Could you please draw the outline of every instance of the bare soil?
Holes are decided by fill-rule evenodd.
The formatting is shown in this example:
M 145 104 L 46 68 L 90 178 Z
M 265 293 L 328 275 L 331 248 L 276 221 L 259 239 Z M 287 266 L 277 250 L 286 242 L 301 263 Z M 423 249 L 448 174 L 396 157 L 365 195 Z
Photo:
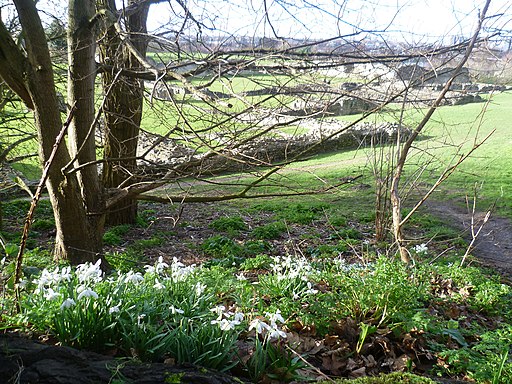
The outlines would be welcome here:
M 453 201 L 427 201 L 426 206 L 430 214 L 445 221 L 455 228 L 462 231 L 463 238 L 470 242 L 475 237 L 474 248 L 470 251 L 483 265 L 490 267 L 498 271 L 509 281 L 512 277 L 512 225 L 511 220 L 491 213 L 486 222 L 485 219 L 487 212 L 476 212 L 473 214 L 471 209 L 462 206 Z

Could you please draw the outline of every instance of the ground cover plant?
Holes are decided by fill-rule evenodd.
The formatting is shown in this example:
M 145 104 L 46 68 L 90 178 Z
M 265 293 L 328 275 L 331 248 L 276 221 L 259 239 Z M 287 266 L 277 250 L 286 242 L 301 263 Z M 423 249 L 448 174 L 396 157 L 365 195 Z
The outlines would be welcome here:
M 28 259 L 21 291 L 21 313 L 14 314 L 10 295 L 4 295 L 2 306 L 2 328 L 30 331 L 66 345 L 149 361 L 167 361 L 176 364 L 191 363 L 222 370 L 253 381 L 302 381 L 327 375 L 331 377 L 353 377 L 397 371 L 405 371 L 432 377 L 464 378 L 484 382 L 506 383 L 512 379 L 512 365 L 508 358 L 512 330 L 510 326 L 512 289 L 493 273 L 473 266 L 460 267 L 461 243 L 452 237 L 457 248 L 436 257 L 450 246 L 442 242 L 411 245 L 410 250 L 417 262 L 416 266 L 407 267 L 386 253 L 386 247 L 368 242 L 371 226 L 355 220 L 361 213 L 340 218 L 338 208 L 331 204 L 297 199 L 294 205 L 300 218 L 304 212 L 314 212 L 307 220 L 292 220 L 288 210 L 273 210 L 275 202 L 257 201 L 250 204 L 227 204 L 215 220 L 216 205 L 185 208 L 182 220 L 162 241 L 162 229 L 170 225 L 163 220 L 174 213 L 154 204 L 148 205 L 138 225 L 110 229 L 107 233 L 115 234 L 110 259 L 117 270 L 105 275 L 95 263 L 72 268 L 64 265 L 29 267 L 32 256 Z M 13 257 L 9 254 L 3 262 L 4 275 L 8 276 Z M 418 229 L 417 235 L 428 235 L 430 230 L 427 224 L 422 232 Z M 426 216 L 422 223 L 441 225 Z M 170 255 L 178 251 L 186 264 Z M 265 243 L 254 252 L 254 240 Z M 42 250 L 36 247 L 31 253 L 37 256 Z M 125 260 L 133 255 L 136 249 L 138 259 Z M 187 239 L 186 248 L 176 248 Z

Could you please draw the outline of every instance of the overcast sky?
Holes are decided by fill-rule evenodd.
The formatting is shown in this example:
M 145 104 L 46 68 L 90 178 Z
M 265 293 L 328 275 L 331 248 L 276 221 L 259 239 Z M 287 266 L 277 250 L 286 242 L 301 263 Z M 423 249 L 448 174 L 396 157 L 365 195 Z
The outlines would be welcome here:
M 266 13 L 264 0 L 188 0 L 186 3 L 194 16 L 212 30 L 211 34 L 225 32 L 236 35 L 259 36 L 273 36 L 275 32 L 279 37 L 325 38 L 352 33 L 363 30 L 385 30 L 394 37 L 410 41 L 436 41 L 443 37 L 448 36 L 447 40 L 451 40 L 451 36 L 460 36 L 469 37 L 476 22 L 479 9 L 483 8 L 484 0 L 320 0 L 266 0 Z M 150 16 L 150 28 L 155 29 L 172 26 L 179 27 L 168 3 L 153 6 Z M 512 2 L 505 0 L 492 0 L 490 14 L 506 14 L 490 21 L 495 27 L 512 29 L 510 18 Z

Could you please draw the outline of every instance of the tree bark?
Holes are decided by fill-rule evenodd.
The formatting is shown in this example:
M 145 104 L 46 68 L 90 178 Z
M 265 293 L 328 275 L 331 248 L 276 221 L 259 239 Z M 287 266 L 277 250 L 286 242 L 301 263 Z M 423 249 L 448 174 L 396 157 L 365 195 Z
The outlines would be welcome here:
M 4 25 L 0 23 L 0 49 L 8 61 L 0 64 L 0 74 L 4 79 L 9 78 L 8 84 L 25 102 L 29 106 L 33 106 L 38 138 L 40 146 L 39 155 L 43 165 L 48 160 L 62 126 L 53 74 L 52 65 L 44 31 L 35 4 L 32 0 L 14 0 L 24 34 L 25 42 L 26 58 L 15 44 Z M 83 203 L 78 179 L 75 174 L 65 175 L 61 170 L 72 160 L 66 145 L 60 145 L 56 150 L 55 158 L 50 168 L 46 184 L 54 213 L 56 225 L 56 236 L 54 254 L 56 259 L 67 259 L 73 264 L 96 260 L 96 253 L 91 248 L 91 244 L 86 216 L 86 210 Z M 10 71 L 18 65 L 24 70 L 20 73 Z M 26 90 L 31 99 L 26 101 L 23 95 Z M 12 87 L 12 83 L 16 83 L 16 87 Z
M 95 97 L 95 79 L 96 75 L 95 58 L 96 39 L 89 22 L 95 14 L 95 5 L 94 0 L 70 0 L 68 14 L 68 105 L 75 105 L 76 111 L 72 117 L 69 129 L 69 145 L 76 167 L 96 160 L 95 135 L 94 117 L 95 113 L 94 101 Z M 86 209 L 91 248 L 97 254 L 101 254 L 105 213 L 103 191 L 99 181 L 98 171 L 96 165 L 81 168 L 77 174 L 81 192 Z
M 127 186 L 133 183 L 133 175 L 137 165 L 135 159 L 142 116 L 144 84 L 142 80 L 122 76 L 118 78 L 114 72 L 103 72 L 102 77 L 104 89 L 108 90 L 104 109 L 105 119 L 105 135 L 104 152 L 105 160 L 102 178 L 105 188 L 115 188 L 121 186 Z M 135 56 L 122 44 L 122 40 L 113 26 L 106 31 L 101 47 L 102 60 L 111 64 L 115 67 L 136 69 L 142 67 Z M 147 4 L 139 7 L 137 11 L 127 17 L 126 24 L 130 42 L 144 58 L 147 50 L 146 23 L 149 5 Z M 107 223 L 113 225 L 134 223 L 137 215 L 137 199 L 128 196 L 110 208 L 107 217 Z M 102 5 L 111 11 L 115 11 L 115 2 L 111 0 L 105 0 Z

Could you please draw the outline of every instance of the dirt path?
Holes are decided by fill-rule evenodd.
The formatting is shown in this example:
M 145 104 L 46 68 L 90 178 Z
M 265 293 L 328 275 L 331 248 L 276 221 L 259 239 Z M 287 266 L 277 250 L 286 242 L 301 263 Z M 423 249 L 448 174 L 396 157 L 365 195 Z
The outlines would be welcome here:
M 478 237 L 472 252 L 483 264 L 494 268 L 503 274 L 508 279 L 512 278 L 512 222 L 508 219 L 491 214 L 490 218 L 485 224 Z M 448 201 L 427 201 L 426 206 L 430 214 L 442 219 L 454 226 L 454 227 L 463 231 L 463 237 L 470 242 L 472 238 L 471 231 L 471 213 L 468 209 L 460 207 L 455 203 Z M 475 230 L 478 230 L 485 217 L 486 213 L 477 213 L 475 219 Z

